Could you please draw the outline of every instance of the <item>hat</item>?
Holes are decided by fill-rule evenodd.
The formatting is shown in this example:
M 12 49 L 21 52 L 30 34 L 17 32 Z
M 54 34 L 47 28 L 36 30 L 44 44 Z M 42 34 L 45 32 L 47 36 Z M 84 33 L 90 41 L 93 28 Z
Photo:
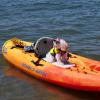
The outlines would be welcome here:
M 53 43 L 54 47 L 55 47 L 62 50 L 63 51 L 67 51 L 68 45 L 68 44 L 64 39 L 56 38 L 58 39 L 54 39 Z
M 65 40 L 61 39 L 60 40 L 60 49 L 63 51 L 67 51 L 68 45 L 68 44 Z

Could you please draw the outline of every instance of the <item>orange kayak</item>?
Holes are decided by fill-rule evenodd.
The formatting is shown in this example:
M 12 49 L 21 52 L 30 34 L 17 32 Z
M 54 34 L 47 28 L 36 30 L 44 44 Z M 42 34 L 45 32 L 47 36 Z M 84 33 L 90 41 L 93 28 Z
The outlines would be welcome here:
M 69 58 L 69 62 L 75 64 L 75 67 L 69 68 L 60 68 L 58 64 L 58 66 L 53 64 L 46 61 L 41 58 L 39 61 L 39 64 L 35 64 L 34 62 L 35 62 L 39 59 L 34 52 L 26 52 L 20 47 L 16 47 L 12 40 L 9 40 L 5 42 L 2 48 L 2 53 L 4 57 L 9 63 L 14 65 L 17 68 L 27 73 L 32 76 L 45 81 L 61 86 L 68 88 L 80 90 L 91 91 L 100 91 L 100 61 L 97 61 L 87 58 L 77 55 L 71 53 L 72 57 Z M 31 45 L 31 42 L 22 41 L 27 45 Z

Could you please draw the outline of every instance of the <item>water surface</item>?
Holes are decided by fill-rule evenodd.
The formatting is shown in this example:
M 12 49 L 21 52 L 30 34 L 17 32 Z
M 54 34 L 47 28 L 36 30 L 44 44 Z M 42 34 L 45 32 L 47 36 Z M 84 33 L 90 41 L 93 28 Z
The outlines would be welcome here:
M 29 41 L 34 41 L 43 36 L 49 36 L 54 38 L 57 37 L 63 38 L 67 41 L 69 42 L 70 47 L 70 51 L 77 54 L 97 60 L 100 60 L 100 1 L 98 0 L 0 0 L 0 46 L 1 47 L 5 41 L 11 38 L 16 37 Z M 29 76 L 22 72 L 8 65 L 1 55 L 1 49 L 0 47 L 0 99 L 1 100 L 51 100 L 99 100 L 100 98 L 99 93 L 95 93 L 78 91 L 68 89 L 64 89 L 64 88 L 46 83 Z

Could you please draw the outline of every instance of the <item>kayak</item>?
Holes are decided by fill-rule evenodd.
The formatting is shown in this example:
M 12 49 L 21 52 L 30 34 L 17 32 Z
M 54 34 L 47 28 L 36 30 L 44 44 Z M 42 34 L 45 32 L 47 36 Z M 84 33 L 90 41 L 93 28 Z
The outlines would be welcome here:
M 70 68 L 70 67 L 67 68 L 59 67 L 59 63 L 58 65 L 56 64 L 50 63 L 44 60 L 40 55 L 38 57 L 38 53 L 34 51 L 32 52 L 25 52 L 25 51 L 22 46 L 15 45 L 14 41 L 11 41 L 14 39 L 9 39 L 11 40 L 7 40 L 2 47 L 2 53 L 4 57 L 9 63 L 13 65 L 17 68 L 32 76 L 45 81 L 58 85 L 63 87 L 68 88 L 85 91 L 100 91 L 100 61 L 97 61 L 89 58 L 83 57 L 75 54 L 69 53 L 73 56 L 68 58 L 70 59 L 68 60 L 71 64 L 75 64 L 75 66 Z M 32 43 L 30 42 L 19 40 L 21 41 L 20 44 L 25 46 L 29 46 L 33 44 Z M 46 46 L 40 43 L 41 47 L 42 48 L 44 49 L 43 51 L 45 50 L 49 48 L 43 46 Z M 33 45 L 38 45 L 38 43 L 36 43 Z M 46 41 L 42 43 L 45 43 L 45 45 L 47 41 Z M 42 49 L 39 50 L 42 51 L 43 50 Z

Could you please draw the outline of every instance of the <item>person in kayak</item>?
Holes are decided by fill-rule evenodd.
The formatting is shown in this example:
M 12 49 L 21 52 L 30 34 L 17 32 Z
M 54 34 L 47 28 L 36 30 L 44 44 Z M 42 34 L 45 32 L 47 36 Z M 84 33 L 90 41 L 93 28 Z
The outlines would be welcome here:
M 68 52 L 68 44 L 65 40 L 57 38 L 58 39 L 54 39 L 53 43 L 53 47 L 46 55 L 45 60 L 51 63 L 56 62 L 57 62 L 62 65 L 67 64 L 68 64 L 69 53 Z

